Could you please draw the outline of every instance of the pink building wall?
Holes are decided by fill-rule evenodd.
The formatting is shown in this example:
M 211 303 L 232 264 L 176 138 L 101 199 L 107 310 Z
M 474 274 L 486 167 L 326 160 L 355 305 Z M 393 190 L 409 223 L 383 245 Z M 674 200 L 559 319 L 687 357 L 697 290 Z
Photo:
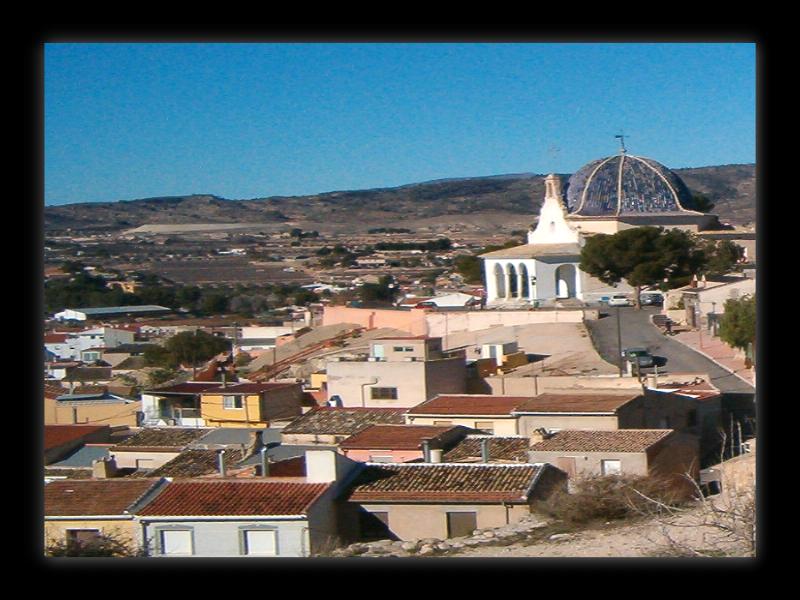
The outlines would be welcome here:
M 386 450 L 374 449 L 370 450 L 360 449 L 343 449 L 339 448 L 340 452 L 350 459 L 355 461 L 364 462 L 370 461 L 370 456 L 391 456 L 394 462 L 400 462 L 400 463 L 423 458 L 423 454 L 421 450 Z

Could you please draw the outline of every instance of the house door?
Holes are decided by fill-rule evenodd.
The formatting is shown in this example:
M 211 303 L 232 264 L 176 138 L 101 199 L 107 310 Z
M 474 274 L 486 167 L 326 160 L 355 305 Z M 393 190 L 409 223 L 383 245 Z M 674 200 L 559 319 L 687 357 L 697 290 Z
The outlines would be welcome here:
M 384 346 L 382 345 L 374 345 L 373 348 L 373 353 L 375 358 L 383 359 L 385 357 L 384 350 Z
M 450 538 L 466 536 L 472 533 L 477 527 L 477 513 L 473 512 L 447 512 L 447 537 Z

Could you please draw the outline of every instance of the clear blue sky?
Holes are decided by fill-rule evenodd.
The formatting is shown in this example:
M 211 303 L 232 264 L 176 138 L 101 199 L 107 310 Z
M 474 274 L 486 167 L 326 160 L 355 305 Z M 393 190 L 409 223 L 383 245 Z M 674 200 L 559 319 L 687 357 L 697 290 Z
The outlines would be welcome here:
M 617 152 L 616 134 L 623 128 L 629 152 L 653 158 L 672 168 L 755 162 L 755 44 L 113 44 L 46 44 L 45 49 L 45 204 L 55 204 L 205 193 L 236 199 L 394 186 L 434 179 L 527 172 L 573 172 L 588 161 Z

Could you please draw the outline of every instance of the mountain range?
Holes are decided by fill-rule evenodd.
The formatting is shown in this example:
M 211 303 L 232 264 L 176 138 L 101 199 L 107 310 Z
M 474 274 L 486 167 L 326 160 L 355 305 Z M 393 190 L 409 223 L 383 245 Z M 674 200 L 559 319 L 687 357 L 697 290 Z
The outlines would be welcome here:
M 471 221 L 483 214 L 508 213 L 508 217 L 536 218 L 544 195 L 544 175 L 529 173 L 437 180 L 389 188 L 331 192 L 302 196 L 280 196 L 235 200 L 204 194 L 106 202 L 79 203 L 44 207 L 44 231 L 65 230 L 124 230 L 150 224 L 235 223 L 252 223 L 290 226 L 318 224 L 320 232 L 327 226 L 351 226 L 358 230 L 389 224 L 393 225 L 451 216 L 469 216 Z M 706 195 L 715 205 L 713 211 L 721 220 L 737 225 L 754 224 L 756 203 L 755 164 L 738 164 L 674 170 L 684 181 L 692 192 Z

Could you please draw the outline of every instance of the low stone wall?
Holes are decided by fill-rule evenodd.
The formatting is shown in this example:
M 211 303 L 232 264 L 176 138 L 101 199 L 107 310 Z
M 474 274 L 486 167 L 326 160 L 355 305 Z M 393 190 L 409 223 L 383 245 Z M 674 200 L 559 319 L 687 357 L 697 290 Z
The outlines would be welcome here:
M 512 544 L 528 538 L 533 534 L 549 526 L 548 522 L 542 520 L 535 515 L 526 515 L 518 522 L 492 529 L 478 529 L 468 536 L 447 539 L 427 538 L 404 541 L 382 540 L 358 543 L 332 551 L 330 557 L 349 557 L 353 556 L 378 557 L 440 556 L 456 554 L 463 549 L 478 546 L 503 546 Z

